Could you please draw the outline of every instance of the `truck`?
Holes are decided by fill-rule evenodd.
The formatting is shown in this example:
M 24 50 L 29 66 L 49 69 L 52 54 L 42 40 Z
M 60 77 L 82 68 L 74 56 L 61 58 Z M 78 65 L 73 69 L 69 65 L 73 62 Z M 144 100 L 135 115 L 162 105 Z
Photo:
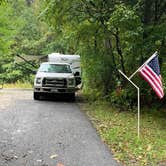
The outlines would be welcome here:
M 47 62 L 45 62 L 41 63 L 39 68 L 35 76 L 34 82 L 34 86 L 33 95 L 34 100 L 39 100 L 42 95 L 49 94 L 62 94 L 69 97 L 73 102 L 75 99 L 75 93 L 77 89 L 78 91 L 78 85 L 81 84 L 81 75 L 80 60 L 80 56 L 78 55 L 66 55 L 58 53 L 52 53 L 47 56 Z

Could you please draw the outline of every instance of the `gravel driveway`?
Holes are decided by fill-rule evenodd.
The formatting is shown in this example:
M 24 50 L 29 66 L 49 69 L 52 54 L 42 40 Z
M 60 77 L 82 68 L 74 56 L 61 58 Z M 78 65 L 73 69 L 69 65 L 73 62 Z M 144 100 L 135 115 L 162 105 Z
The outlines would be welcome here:
M 1 90 L 0 93 L 0 166 L 115 166 L 119 165 L 115 161 L 105 145 L 101 141 L 96 132 L 87 118 L 79 109 L 76 103 L 61 101 L 54 101 L 48 100 L 34 101 L 32 98 L 32 90 Z

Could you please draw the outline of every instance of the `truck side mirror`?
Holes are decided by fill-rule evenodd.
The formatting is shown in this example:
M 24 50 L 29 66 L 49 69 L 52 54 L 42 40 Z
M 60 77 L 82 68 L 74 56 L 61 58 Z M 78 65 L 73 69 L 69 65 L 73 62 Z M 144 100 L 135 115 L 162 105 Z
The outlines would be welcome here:
M 76 82 L 76 85 L 79 85 L 81 82 L 80 71 L 79 73 L 78 71 L 74 73 L 75 78 Z
M 78 71 L 74 73 L 74 76 L 80 76 L 80 73 Z
M 33 69 L 32 73 L 35 74 L 38 72 L 34 70 Z

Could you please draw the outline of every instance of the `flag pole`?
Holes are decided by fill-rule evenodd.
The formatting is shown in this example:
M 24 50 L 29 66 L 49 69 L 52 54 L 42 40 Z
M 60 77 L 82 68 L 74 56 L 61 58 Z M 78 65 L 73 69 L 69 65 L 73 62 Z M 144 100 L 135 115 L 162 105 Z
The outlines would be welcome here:
M 137 134 L 139 139 L 140 135 L 140 90 L 138 86 L 133 82 L 129 79 L 131 78 L 128 78 L 121 70 L 117 70 L 133 85 L 137 90 L 137 95 L 138 101 L 137 99 L 138 104 L 137 102 L 138 109 L 138 113 L 137 118 L 138 119 L 137 122 Z
M 137 130 L 137 134 L 139 139 L 140 137 L 140 90 L 138 86 L 137 88 L 138 102 L 138 106 L 137 104 L 138 109 L 138 113 L 137 116 L 138 114 L 137 120 L 138 118 Z
M 130 79 L 141 69 L 144 65 L 148 63 L 157 55 L 157 50 L 149 59 L 148 58 L 146 62 L 145 60 L 145 63 L 138 68 L 129 78 Z

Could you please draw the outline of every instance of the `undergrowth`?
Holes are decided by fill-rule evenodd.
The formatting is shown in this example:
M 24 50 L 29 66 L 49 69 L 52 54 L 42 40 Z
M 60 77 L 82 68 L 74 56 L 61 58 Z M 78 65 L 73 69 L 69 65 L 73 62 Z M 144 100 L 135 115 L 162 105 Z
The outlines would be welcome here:
M 4 83 L 3 88 L 31 88 L 34 86 L 29 82 L 25 82 L 18 81 L 15 83 L 5 84 Z
M 152 109 L 151 107 L 141 110 L 140 129 L 140 137 L 138 140 L 137 133 L 137 113 L 129 111 L 123 111 L 121 112 L 112 107 L 108 102 L 99 102 L 94 102 L 91 104 L 84 104 L 81 106 L 87 113 L 102 139 L 110 148 L 114 154 L 115 159 L 122 163 L 123 165 L 130 166 L 142 166 L 146 165 L 153 166 L 164 164 L 166 165 L 166 123 L 165 119 L 166 115 L 166 110 L 160 110 Z

